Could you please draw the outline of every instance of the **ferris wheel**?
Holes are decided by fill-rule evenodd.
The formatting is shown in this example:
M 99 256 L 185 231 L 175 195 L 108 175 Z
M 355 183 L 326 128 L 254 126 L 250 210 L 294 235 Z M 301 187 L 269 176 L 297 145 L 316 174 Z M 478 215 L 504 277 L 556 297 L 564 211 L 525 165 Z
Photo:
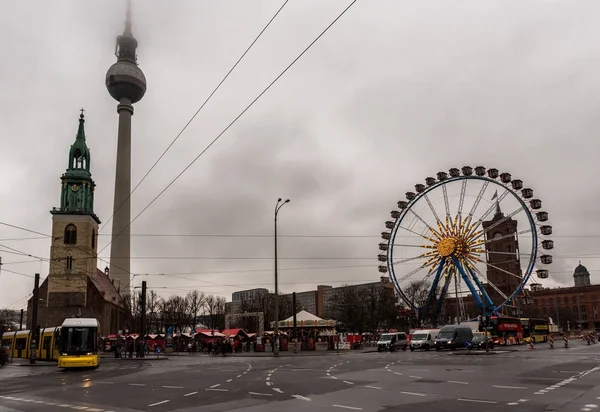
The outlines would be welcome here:
M 554 242 L 546 237 L 552 234 L 552 226 L 548 225 L 548 213 L 542 210 L 542 201 L 535 197 L 532 189 L 525 186 L 522 180 L 512 178 L 509 173 L 501 173 L 494 168 L 464 166 L 460 170 L 454 167 L 447 172 L 437 172 L 437 178 L 427 177 L 424 184 L 415 184 L 415 192 L 406 192 L 406 200 L 398 201 L 398 209 L 391 212 L 392 219 L 385 223 L 387 230 L 381 234 L 385 242 L 379 243 L 379 272 L 389 274 L 402 300 L 418 317 L 419 324 L 436 323 L 456 314 L 460 318 L 473 318 L 482 313 L 489 315 L 501 313 L 504 306 L 513 306 L 533 272 L 541 279 L 548 278 L 548 270 L 543 267 L 552 263 L 552 256 L 546 252 L 554 248 Z M 448 306 L 455 312 L 446 314 Z M 465 307 L 473 308 L 469 312 Z

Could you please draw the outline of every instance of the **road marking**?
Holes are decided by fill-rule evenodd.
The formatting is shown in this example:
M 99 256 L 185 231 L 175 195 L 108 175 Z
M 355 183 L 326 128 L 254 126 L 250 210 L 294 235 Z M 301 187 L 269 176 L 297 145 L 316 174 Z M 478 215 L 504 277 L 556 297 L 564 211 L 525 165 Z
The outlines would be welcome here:
M 226 382 L 228 383 L 232 381 L 234 379 L 228 379 Z
M 344 380 L 343 382 L 347 384 L 354 385 L 354 383 L 350 381 Z
M 224 392 L 229 391 L 229 389 L 215 388 L 207 388 L 206 391 L 219 391 Z
M 394 372 L 394 374 L 399 375 L 404 375 L 402 373 L 398 372 Z
M 594 404 L 587 404 L 583 407 L 588 408 L 597 408 L 598 406 Z
M 210 388 L 215 388 L 220 386 L 222 384 L 217 384 L 210 386 Z
M 252 392 L 247 392 L 252 395 L 263 396 L 273 396 L 273 394 L 262 393 Z
M 514 406 L 519 404 L 518 403 L 518 402 L 511 402 L 506 405 Z
M 478 400 L 474 399 L 468 399 L 460 398 L 456 400 L 458 401 L 469 402 L 483 403 L 490 404 L 497 404 L 497 402 L 495 401 Z
M 335 407 L 348 409 L 355 410 L 362 410 L 364 409 L 357 407 L 347 406 L 335 404 L 331 406 Z
M 293 395 L 291 396 L 297 399 L 307 401 L 311 401 L 311 399 L 300 395 Z
M 173 386 L 166 385 L 162 386 L 163 388 L 176 389 L 183 389 L 183 387 L 181 386 Z
M 185 397 L 193 395 L 199 393 L 196 391 L 194 392 L 193 392 L 183 395 Z
M 86 410 L 89 408 L 85 406 L 73 406 L 72 409 L 81 410 Z M 41 401 L 37 401 L 39 402 L 34 402 L 37 403 L 44 403 Z
M 102 381 L 98 382 L 95 383 L 99 384 L 115 384 L 115 382 L 105 381 Z
M 419 396 L 426 396 L 426 394 L 410 392 L 400 392 L 400 393 L 408 395 Z
M 241 375 L 237 375 L 237 378 L 241 378 L 243 376 Z
M 447 381 L 448 383 L 459 384 L 467 385 L 469 384 L 468 382 L 458 381 Z
M 421 377 L 417 376 L 409 376 L 410 378 L 421 379 L 423 379 Z
M 279 393 L 285 393 L 279 388 L 272 388 L 273 390 Z
M 104 411 L 104 409 L 96 408 L 90 408 L 86 410 L 89 412 L 100 412 Z M 48 404 L 47 402 L 46 404 Z
M 151 407 L 159 405 L 170 402 L 170 400 L 165 400 L 158 402 L 148 405 L 148 407 Z
M 142 387 L 146 386 L 146 384 L 132 383 L 127 384 L 130 386 L 138 386 Z
M 337 377 L 332 375 L 331 378 L 333 379 L 337 379 L 335 380 L 339 379 Z
M 493 387 L 503 389 L 527 389 L 527 387 L 513 386 L 494 385 L 493 385 L 492 385 Z
M 366 385 L 365 388 L 377 389 L 381 390 L 379 389 L 383 389 L 382 388 L 374 386 Z

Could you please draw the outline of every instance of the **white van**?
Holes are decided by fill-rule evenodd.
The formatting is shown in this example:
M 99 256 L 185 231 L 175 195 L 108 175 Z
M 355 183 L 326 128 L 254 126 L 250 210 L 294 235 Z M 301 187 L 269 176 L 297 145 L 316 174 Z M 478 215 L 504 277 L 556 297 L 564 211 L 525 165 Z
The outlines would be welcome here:
M 438 329 L 433 330 L 415 330 L 411 338 L 410 346 L 410 350 L 413 351 L 416 349 L 424 349 L 427 351 L 435 347 L 435 340 L 439 331 Z
M 394 332 L 392 333 L 383 333 L 380 337 L 377 343 L 377 351 L 379 352 L 388 350 L 392 351 L 396 351 L 398 349 L 406 350 L 408 345 L 406 333 L 402 332 Z

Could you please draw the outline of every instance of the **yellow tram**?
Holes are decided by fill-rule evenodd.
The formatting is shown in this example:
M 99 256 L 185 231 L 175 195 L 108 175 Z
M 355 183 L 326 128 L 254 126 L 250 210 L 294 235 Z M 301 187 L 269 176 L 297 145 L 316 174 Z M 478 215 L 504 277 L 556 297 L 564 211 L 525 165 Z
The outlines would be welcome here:
M 38 334 L 40 338 L 35 350 L 35 358 L 39 360 L 56 360 L 60 368 L 99 367 L 99 347 L 100 325 L 96 318 L 67 318 L 60 327 L 41 328 Z M 2 348 L 6 348 L 10 358 L 22 358 L 27 359 L 31 358 L 32 336 L 32 330 L 23 330 L 25 331 L 7 332 L 2 335 Z

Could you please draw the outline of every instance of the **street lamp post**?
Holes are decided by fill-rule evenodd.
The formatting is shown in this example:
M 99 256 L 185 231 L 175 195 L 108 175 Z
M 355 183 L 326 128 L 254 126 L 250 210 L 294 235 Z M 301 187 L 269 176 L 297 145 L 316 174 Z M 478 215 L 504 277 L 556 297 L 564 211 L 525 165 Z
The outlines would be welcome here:
M 278 319 L 279 315 L 278 304 L 278 276 L 277 265 L 278 261 L 277 254 L 277 217 L 280 209 L 286 204 L 290 202 L 289 198 L 282 202 L 282 198 L 279 198 L 275 207 L 274 218 L 274 269 L 275 267 L 274 275 L 275 281 L 274 304 L 274 314 L 275 320 L 273 346 L 274 344 L 273 353 L 275 357 L 279 356 L 278 333 Z

